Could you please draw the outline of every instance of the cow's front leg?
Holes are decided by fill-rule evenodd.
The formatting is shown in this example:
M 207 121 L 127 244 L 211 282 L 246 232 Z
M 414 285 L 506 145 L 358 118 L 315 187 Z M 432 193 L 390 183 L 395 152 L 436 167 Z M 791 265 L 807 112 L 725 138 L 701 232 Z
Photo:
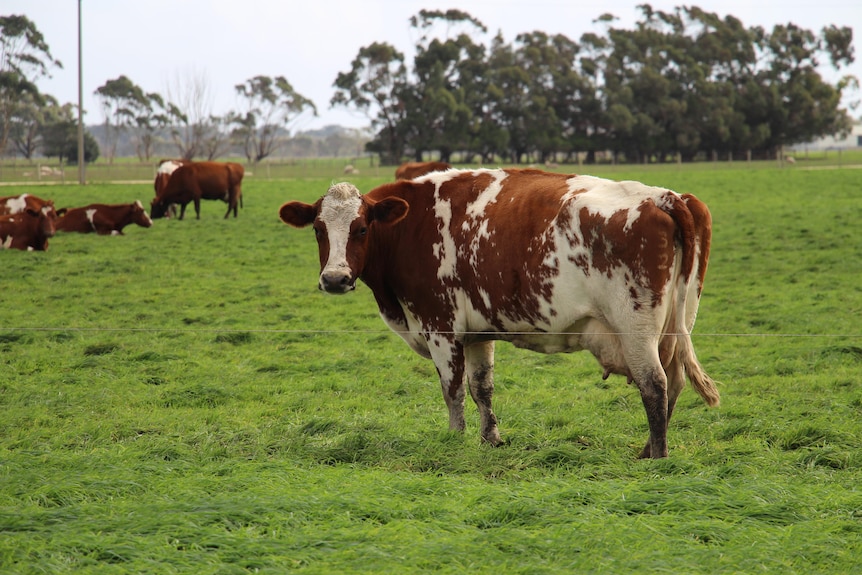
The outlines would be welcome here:
M 196 214 L 196 219 L 200 220 L 200 198 L 195 196 L 194 201 L 194 206 Z
M 449 411 L 449 430 L 464 432 L 465 427 L 464 406 L 466 393 L 464 384 L 465 368 L 464 350 L 462 345 L 454 340 L 451 334 L 430 333 L 427 338 L 429 351 L 438 373 L 444 399 Z
M 481 438 L 494 446 L 500 445 L 502 441 L 498 430 L 496 417 L 492 410 L 492 400 L 494 389 L 493 373 L 494 369 L 494 341 L 489 341 L 465 347 L 466 366 L 470 391 L 472 398 L 476 404 L 480 415 L 481 423 Z

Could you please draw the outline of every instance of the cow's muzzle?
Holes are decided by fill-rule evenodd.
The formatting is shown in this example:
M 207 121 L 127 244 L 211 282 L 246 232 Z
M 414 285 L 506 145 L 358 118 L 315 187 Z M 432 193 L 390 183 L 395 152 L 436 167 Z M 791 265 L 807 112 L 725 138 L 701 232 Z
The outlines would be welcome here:
M 336 270 L 328 270 L 321 273 L 319 284 L 319 288 L 327 293 L 340 294 L 346 293 L 355 289 L 355 284 L 352 280 L 350 273 L 346 271 Z

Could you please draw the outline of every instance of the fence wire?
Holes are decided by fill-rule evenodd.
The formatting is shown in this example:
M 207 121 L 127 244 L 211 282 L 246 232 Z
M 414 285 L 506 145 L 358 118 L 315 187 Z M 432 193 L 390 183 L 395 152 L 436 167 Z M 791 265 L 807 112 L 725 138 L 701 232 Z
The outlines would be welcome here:
M 523 336 L 572 336 L 597 335 L 593 332 L 480 331 L 398 331 L 386 329 L 320 329 L 316 330 L 304 329 L 242 328 L 181 328 L 147 327 L 142 328 L 126 327 L 113 328 L 109 327 L 0 327 L 0 333 L 18 331 L 41 332 L 84 332 L 88 333 L 107 332 L 152 333 L 190 333 L 211 334 L 244 333 L 313 335 L 348 335 L 363 336 L 389 334 L 395 334 L 400 336 L 420 333 L 487 337 L 516 335 Z M 690 332 L 690 337 L 729 338 L 828 338 L 861 339 L 862 334 L 849 334 L 827 333 L 823 334 L 797 333 L 706 333 Z M 602 332 L 603 335 L 621 336 L 626 335 L 644 335 L 681 336 L 687 334 L 678 332 L 662 332 L 658 334 L 646 334 L 642 332 Z

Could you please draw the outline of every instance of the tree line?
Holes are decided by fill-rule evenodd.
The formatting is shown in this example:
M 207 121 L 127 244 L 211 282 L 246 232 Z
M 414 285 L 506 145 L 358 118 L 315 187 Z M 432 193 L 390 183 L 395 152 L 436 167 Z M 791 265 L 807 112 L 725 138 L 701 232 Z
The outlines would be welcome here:
M 418 160 L 431 151 L 447 162 L 454 152 L 487 161 L 496 155 L 512 162 L 581 158 L 591 163 L 599 152 L 610 151 L 617 160 L 635 162 L 695 159 L 699 156 L 775 153 L 789 145 L 851 130 L 849 111 L 841 108 L 842 95 L 858 88 L 858 80 L 848 75 L 834 85 L 825 81 L 818 70 L 824 56 L 836 70 L 853 62 L 852 28 L 828 26 L 818 34 L 791 24 L 777 25 L 769 32 L 760 27 L 746 27 L 734 16 L 721 17 L 696 7 L 678 7 L 670 12 L 657 11 L 647 4 L 639 5 L 640 17 L 632 29 L 614 26 L 615 18 L 607 13 L 594 21 L 601 33 L 589 32 L 576 41 L 561 34 L 551 35 L 538 31 L 521 34 L 510 44 L 498 33 L 487 46 L 475 40 L 488 31 L 482 22 L 463 11 L 421 11 L 409 21 L 418 36 L 412 65 L 391 45 L 377 42 L 360 49 L 349 70 L 338 75 L 331 103 L 366 112 L 377 134 L 369 147 L 393 163 L 408 155 Z
M 256 76 L 234 87 L 241 107 L 224 115 L 213 114 L 210 108 L 209 83 L 205 75 L 180 76 L 169 86 L 167 95 L 145 91 L 124 74 L 104 83 L 95 90 L 104 122 L 102 133 L 103 151 L 89 132 L 85 134 L 85 161 L 92 162 L 103 152 L 109 162 L 113 161 L 121 137 L 131 135 L 137 156 L 143 161 L 151 160 L 158 141 L 167 133 L 180 158 L 191 160 L 195 158 L 216 159 L 238 146 L 249 161 L 255 163 L 271 155 L 284 144 L 291 124 L 305 114 L 317 115 L 317 108 L 312 101 L 296 91 L 285 77 Z M 62 68 L 62 63 L 51 55 L 50 48 L 34 23 L 22 15 L 0 16 L 0 156 L 9 150 L 29 160 L 39 153 L 73 163 L 77 162 L 77 107 L 70 103 L 61 105 L 53 96 L 39 92 L 36 82 L 54 67 Z
M 365 112 L 374 134 L 365 151 L 377 153 L 382 164 L 395 164 L 408 157 L 420 160 L 432 153 L 447 162 L 457 152 L 465 161 L 573 161 L 595 162 L 599 153 L 609 151 L 617 162 L 692 160 L 704 155 L 738 156 L 779 153 L 783 147 L 849 131 L 853 122 L 848 111 L 841 107 L 842 97 L 858 89 L 858 79 L 848 75 L 831 85 L 820 74 L 822 57 L 837 71 L 854 61 L 851 28 L 831 25 L 816 33 L 792 24 L 777 25 L 770 31 L 693 7 L 678 7 L 670 12 L 657 11 L 640 4 L 640 18 L 631 29 L 616 26 L 614 16 L 605 13 L 594 22 L 599 32 L 584 33 L 577 42 L 561 34 L 522 33 L 510 44 L 498 32 L 487 45 L 476 40 L 488 33 L 484 23 L 462 10 L 421 11 L 408 21 L 418 37 L 412 62 L 387 42 L 376 42 L 359 50 L 348 71 L 337 74 L 330 104 Z M 164 94 L 145 91 L 124 74 L 95 89 L 104 122 L 102 143 L 108 162 L 113 160 L 120 137 L 131 135 L 139 159 L 150 160 L 157 144 L 167 134 L 179 157 L 212 159 L 238 147 L 250 162 L 260 162 L 285 144 L 291 125 L 303 115 L 318 115 L 315 103 L 296 91 L 284 76 L 255 76 L 234 87 L 241 108 L 220 116 L 211 112 L 207 77 L 195 74 L 177 77 Z M 55 59 L 38 28 L 25 16 L 0 16 L 0 155 L 10 151 L 29 159 L 37 153 L 77 161 L 77 107 L 41 93 L 35 82 L 63 63 Z M 91 134 L 85 134 L 85 161 L 94 161 L 101 151 Z

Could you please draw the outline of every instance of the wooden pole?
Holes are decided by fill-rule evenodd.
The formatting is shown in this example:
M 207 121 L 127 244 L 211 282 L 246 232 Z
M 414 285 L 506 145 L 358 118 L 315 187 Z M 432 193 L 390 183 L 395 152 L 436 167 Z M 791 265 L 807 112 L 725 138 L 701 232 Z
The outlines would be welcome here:
M 84 139 L 83 120 L 83 86 L 82 63 L 82 22 L 81 11 L 82 0 L 78 0 L 78 131 L 77 135 L 78 143 L 78 175 L 79 185 L 85 185 Z

